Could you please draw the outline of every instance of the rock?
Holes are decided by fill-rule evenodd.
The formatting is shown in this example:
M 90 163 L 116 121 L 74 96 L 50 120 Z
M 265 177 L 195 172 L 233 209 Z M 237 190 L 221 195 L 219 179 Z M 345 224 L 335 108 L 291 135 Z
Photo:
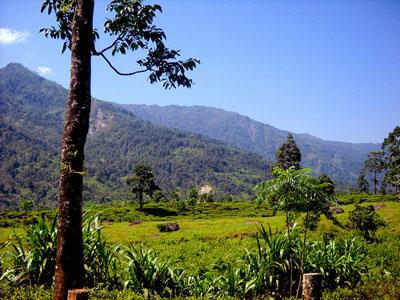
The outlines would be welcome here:
M 170 222 L 168 223 L 158 224 L 157 226 L 161 233 L 162 232 L 169 232 L 178 231 L 180 229 L 179 224 L 178 224 L 174 222 Z
M 329 210 L 330 213 L 333 214 L 340 214 L 344 212 L 344 209 L 337 207 L 331 207 Z

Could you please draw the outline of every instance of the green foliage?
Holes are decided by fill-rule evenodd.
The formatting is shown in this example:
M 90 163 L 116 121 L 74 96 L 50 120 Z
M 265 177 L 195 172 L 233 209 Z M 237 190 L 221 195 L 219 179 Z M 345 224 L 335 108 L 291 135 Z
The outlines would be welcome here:
M 201 106 L 193 106 L 189 107 L 173 105 L 165 106 L 128 104 L 123 106 L 141 119 L 172 128 L 176 128 L 210 137 L 244 150 L 259 154 L 271 161 L 275 159 L 275 152 L 287 137 L 287 132 L 278 129 L 268 125 L 260 123 L 235 113 L 216 108 Z M 346 190 L 355 183 L 357 173 L 362 167 L 366 156 L 370 151 L 379 150 L 380 144 L 359 144 L 325 141 L 307 134 L 293 134 L 294 138 L 302 153 L 302 166 L 311 168 L 318 171 L 317 175 L 324 173 L 328 174 L 336 182 L 336 190 Z
M 314 241 L 308 245 L 307 254 L 307 260 L 305 268 L 306 272 L 321 272 L 323 276 L 323 287 L 331 289 L 335 289 L 339 287 L 347 286 L 354 287 L 357 283 L 361 281 L 362 276 L 368 272 L 366 261 L 366 246 L 361 240 L 354 238 L 350 240 L 340 240 L 336 241 L 332 240 L 328 241 Z
M 161 296 L 173 296 L 175 293 L 176 277 L 180 271 L 170 267 L 167 262 L 161 261 L 157 255 L 151 250 L 147 250 L 142 247 L 136 249 L 131 247 L 124 250 L 124 256 L 127 262 L 127 266 L 125 270 L 127 277 L 124 282 L 124 286 L 140 293 L 147 294 L 150 292 L 155 293 Z
M 197 188 L 193 188 L 189 190 L 187 197 L 187 203 L 189 207 L 190 205 L 192 212 L 192 221 L 194 221 L 195 208 L 197 204 L 199 196 L 199 192 Z
M 360 206 L 356 204 L 355 208 L 349 214 L 349 223 L 351 228 L 358 230 L 367 241 L 371 241 L 375 240 L 375 234 L 378 228 L 385 225 L 385 223 L 379 215 L 375 211 L 373 205 L 364 206 Z
M 268 181 L 258 184 L 255 188 L 258 195 L 258 201 L 265 201 L 273 210 L 282 210 L 288 214 L 287 224 L 292 221 L 293 214 L 301 212 L 308 213 L 309 220 L 305 220 L 307 224 L 312 225 L 308 222 L 312 219 L 319 219 L 320 214 L 325 214 L 328 218 L 330 216 L 327 210 L 330 204 L 334 202 L 332 197 L 324 192 L 325 185 L 320 185 L 317 180 L 309 175 L 311 171 L 310 169 L 301 169 L 297 170 L 293 167 L 286 169 L 274 168 L 273 172 L 274 178 Z
M 400 299 L 400 283 L 398 279 L 385 279 L 387 280 L 371 281 L 367 281 L 355 287 L 349 288 L 337 289 L 334 291 L 327 291 L 323 296 L 323 300 L 374 300 L 378 299 L 387 300 L 393 300 Z
M 114 71 L 120 75 L 133 75 L 146 72 L 150 73 L 149 78 L 150 83 L 163 82 L 163 88 L 174 88 L 177 86 L 191 87 L 193 83 L 192 80 L 186 77 L 186 71 L 191 71 L 201 62 L 197 59 L 190 58 L 184 61 L 176 59 L 180 56 L 180 50 L 169 50 L 165 45 L 166 35 L 163 30 L 152 24 L 157 12 L 161 12 L 161 6 L 157 5 L 143 5 L 141 0 L 112 0 L 105 10 L 112 16 L 104 21 L 104 34 L 107 34 L 115 40 L 108 46 L 101 50 L 95 49 L 96 41 L 100 36 L 97 30 L 93 30 L 91 48 L 93 55 L 102 57 Z M 75 11 L 75 3 L 61 0 L 45 0 L 42 5 L 41 12 L 46 10 L 49 15 L 54 13 L 56 19 L 57 27 L 42 28 L 39 32 L 43 32 L 46 37 L 63 40 L 62 53 L 67 49 L 71 49 L 72 31 L 72 23 Z M 106 53 L 111 50 L 112 57 L 118 53 L 124 54 L 128 51 L 134 52 L 140 50 L 146 54 L 144 58 L 135 62 L 143 69 L 128 73 L 123 73 L 117 70 L 106 56 Z
M 364 169 L 369 172 L 373 174 L 373 178 L 374 194 L 377 194 L 377 189 L 379 181 L 378 180 L 378 175 L 386 169 L 386 161 L 385 156 L 383 151 L 373 151 L 368 154 L 368 157 L 364 164 Z M 361 181 L 360 184 L 361 186 Z
M 55 216 L 50 224 L 42 217 L 37 219 L 37 223 L 32 225 L 26 232 L 25 236 L 14 235 L 15 242 L 10 242 L 5 245 L 5 258 L 9 263 L 7 268 L 3 275 L 0 277 L 0 281 L 6 281 L 16 285 L 23 284 L 44 284 L 48 286 L 52 284 L 55 264 L 57 237 L 56 218 Z M 102 284 L 110 284 L 117 287 L 120 280 L 120 276 L 119 272 L 120 268 L 118 254 L 121 248 L 117 245 L 112 247 L 107 245 L 101 233 L 101 227 L 98 216 L 86 214 L 83 225 L 83 233 L 84 265 L 86 273 L 86 285 L 91 286 Z
M 104 285 L 115 288 L 122 287 L 121 280 L 122 275 L 120 272 L 121 266 L 120 255 L 121 249 L 119 245 L 110 246 L 106 242 L 101 231 L 102 227 L 98 215 L 91 214 L 90 211 L 84 214 L 84 220 L 82 229 L 83 237 L 84 265 L 85 269 L 86 285 L 91 287 L 95 286 Z
M 360 172 L 360 173 L 357 179 L 357 185 L 359 192 L 364 193 L 368 193 L 370 188 L 368 180 L 366 178 L 366 172 L 364 167 Z
M 237 195 L 252 193 L 252 187 L 261 180 L 265 180 L 269 163 L 260 156 L 233 149 L 211 139 L 151 124 L 138 120 L 133 114 L 114 104 L 93 100 L 92 104 L 90 133 L 87 138 L 86 153 L 86 164 L 87 174 L 84 179 L 84 199 L 99 202 L 129 199 L 130 193 L 124 183 L 136 163 L 143 163 L 151 166 L 156 177 L 156 183 L 168 196 L 174 189 L 182 192 L 194 186 L 201 186 L 205 180 L 219 192 Z M 42 206 L 50 208 L 54 207 L 57 200 L 57 194 L 59 170 L 59 154 L 65 103 L 67 96 L 67 90 L 58 85 L 43 78 L 17 64 L 10 64 L 0 70 L 0 142 L 2 153 L 0 160 L 0 207 L 17 208 L 19 200 L 34 199 L 36 208 Z
M 241 215 L 248 216 L 253 213 L 265 210 L 265 206 L 259 207 L 254 203 L 238 202 L 229 203 L 202 203 L 199 208 L 206 211 L 201 215 L 213 218 L 193 223 L 188 220 L 182 224 L 180 232 L 169 234 L 158 232 L 155 226 L 156 222 L 145 222 L 131 226 L 127 223 L 107 223 L 106 230 L 107 241 L 117 241 L 109 235 L 111 228 L 115 226 L 114 233 L 119 235 L 119 242 L 127 243 L 131 234 L 137 235 L 137 239 L 129 241 L 137 243 L 127 248 L 116 245 L 111 259 L 101 258 L 103 250 L 95 250 L 104 247 L 110 251 L 114 248 L 107 244 L 102 234 L 103 227 L 94 213 L 101 210 L 106 213 L 105 206 L 91 207 L 90 212 L 85 215 L 84 222 L 85 260 L 88 286 L 95 287 L 90 292 L 90 299 L 141 299 L 145 297 L 191 298 L 226 298 L 234 297 L 238 299 L 264 297 L 268 295 L 281 298 L 287 295 L 290 276 L 288 271 L 290 255 L 292 259 L 294 284 L 298 283 L 298 276 L 301 272 L 301 254 L 304 244 L 297 225 L 289 235 L 281 230 L 272 231 L 270 227 L 260 227 L 257 235 L 252 231 L 256 228 L 253 221 L 271 223 L 273 227 L 283 222 L 284 218 L 280 212 L 276 217 L 267 218 L 231 217 Z M 362 295 L 368 291 L 373 295 L 384 295 L 383 290 L 389 295 L 396 295 L 393 280 L 399 276 L 400 266 L 397 259 L 400 248 L 398 232 L 393 232 L 392 228 L 398 231 L 398 206 L 393 202 L 386 202 L 387 207 L 380 211 L 390 225 L 378 243 L 366 243 L 359 239 L 348 238 L 345 231 L 335 231 L 339 237 L 335 240 L 331 238 L 315 239 L 322 232 L 319 231 L 311 236 L 312 242 L 306 242 L 306 257 L 303 268 L 307 272 L 323 272 L 323 287 L 336 289 L 336 292 L 325 292 L 325 295 Z M 5 278 L 0 283 L 0 298 L 19 299 L 51 299 L 51 290 L 24 284 L 19 287 L 13 285 Z M 11 267 L 10 255 L 5 254 L 2 264 L 5 271 Z M 131 206 L 120 203 L 120 207 L 108 204 L 111 209 L 123 209 Z M 368 287 L 360 282 L 360 278 L 369 281 L 371 286 L 376 282 L 376 287 Z M 159 208 L 169 203 L 156 204 L 151 202 L 150 207 Z M 105 271 L 108 265 L 112 265 L 113 258 L 117 264 Z M 135 252 L 130 254 L 133 258 L 127 258 L 127 252 Z M 241 225 L 246 231 L 238 230 Z M 222 234 L 216 227 L 223 228 Z M 156 232 L 161 238 L 153 237 Z M 239 233 L 233 236 L 232 232 Z M 140 247 L 143 242 L 146 246 Z M 122 290 L 125 282 L 126 288 Z M 252 221 L 251 225 L 246 221 Z
M 151 197 L 155 191 L 161 189 L 155 184 L 155 179 L 150 166 L 142 164 L 137 164 L 134 168 L 131 175 L 128 177 L 126 181 L 129 186 L 131 186 L 132 192 L 134 194 L 140 205 L 140 211 L 144 210 L 143 209 L 143 193 Z
M 386 182 L 391 184 L 395 189 L 398 194 L 400 190 L 400 127 L 396 126 L 393 131 L 389 133 L 387 138 L 385 138 L 382 147 L 386 152 L 387 164 L 387 168 L 388 168 L 386 176 Z
M 335 192 L 335 187 L 334 183 L 330 177 L 326 174 L 322 174 L 318 177 L 318 181 L 319 183 L 322 187 L 323 192 L 330 196 L 333 196 Z
M 287 169 L 291 167 L 295 167 L 293 168 L 298 169 L 300 168 L 301 157 L 301 153 L 292 135 L 288 134 L 286 142 L 281 145 L 278 149 L 276 153 L 276 166 L 282 169 Z
M 10 262 L 11 267 L 6 270 L 0 278 L 0 280 L 6 280 L 14 284 L 45 284 L 50 285 L 52 282 L 55 265 L 56 243 L 57 239 L 56 218 L 53 218 L 52 222 L 48 223 L 43 217 L 37 219 L 37 223 L 26 230 L 26 236 L 22 237 L 17 235 L 14 236 L 16 242 L 10 242 L 5 245 L 6 250 L 5 254 Z

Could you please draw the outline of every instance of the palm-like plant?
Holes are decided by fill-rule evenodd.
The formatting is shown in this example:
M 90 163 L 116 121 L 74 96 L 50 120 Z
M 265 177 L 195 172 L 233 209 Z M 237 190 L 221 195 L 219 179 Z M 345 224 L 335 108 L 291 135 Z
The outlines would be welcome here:
M 0 278 L 0 280 L 5 279 L 16 284 L 24 283 L 35 284 L 44 284 L 49 285 L 52 283 L 55 264 L 56 242 L 57 236 L 56 221 L 56 217 L 49 224 L 43 217 L 39 217 L 36 224 L 28 229 L 27 228 L 25 238 L 14 234 L 15 242 L 8 242 L 5 247 L 8 249 L 5 253 L 10 262 L 10 266 L 3 274 Z
M 151 293 L 155 293 L 162 296 L 172 296 L 175 292 L 175 269 L 170 267 L 167 262 L 161 261 L 157 255 L 151 250 L 147 250 L 143 247 L 138 248 L 130 247 L 124 250 L 125 258 L 127 262 L 126 273 L 128 277 L 124 283 L 124 286 L 146 294 Z

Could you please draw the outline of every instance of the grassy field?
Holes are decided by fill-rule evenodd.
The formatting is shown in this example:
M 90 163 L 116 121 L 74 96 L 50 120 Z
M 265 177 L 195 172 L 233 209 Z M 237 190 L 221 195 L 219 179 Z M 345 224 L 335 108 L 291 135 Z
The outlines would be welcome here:
M 281 231 L 285 230 L 283 213 L 279 213 L 274 217 L 265 206 L 246 202 L 233 202 L 229 203 L 206 203 L 197 205 L 194 222 L 189 211 L 183 216 L 178 215 L 174 208 L 168 204 L 147 204 L 143 213 L 139 212 L 136 204 L 119 203 L 112 205 L 89 205 L 85 208 L 92 213 L 99 213 L 103 220 L 103 232 L 107 242 L 111 244 L 119 244 L 123 246 L 133 245 L 137 248 L 142 245 L 146 248 L 154 249 L 159 257 L 168 261 L 170 265 L 184 268 L 188 273 L 197 274 L 216 269 L 224 263 L 230 262 L 234 263 L 242 257 L 247 249 L 256 251 L 257 243 L 254 237 L 257 233 L 260 225 L 269 226 L 274 230 Z M 386 222 L 387 226 L 380 228 L 377 233 L 378 241 L 367 245 L 370 274 L 365 279 L 366 284 L 360 285 L 359 298 L 363 299 L 365 291 L 373 286 L 396 290 L 395 283 L 387 285 L 379 283 L 400 277 L 400 264 L 398 260 L 400 253 L 400 203 L 377 197 L 372 197 L 366 200 L 374 201 L 361 204 L 368 205 L 385 204 L 377 212 Z M 1 213 L 2 224 L 12 224 L 12 226 L 0 227 L 0 244 L 6 243 L 12 234 L 24 234 L 24 230 L 33 221 L 32 216 L 39 215 L 38 211 L 29 213 Z M 339 228 L 323 217 L 318 228 L 308 236 L 310 240 L 319 239 L 324 235 L 337 239 L 350 238 L 358 234 L 354 231 L 344 228 Z M 175 232 L 167 233 L 160 232 L 156 225 L 166 222 L 177 222 L 180 226 L 180 230 Z M 349 213 L 354 207 L 355 203 L 341 205 L 345 213 L 334 215 L 342 224 L 346 225 Z M 348 196 L 343 203 L 354 202 L 364 202 L 361 196 Z M 326 299 L 341 299 L 344 294 L 338 292 L 327 294 Z M 354 296 L 357 291 L 342 290 L 351 296 L 342 299 L 358 299 Z M 301 215 L 296 228 L 301 229 Z M 43 212 L 49 216 L 53 216 L 55 212 Z M 375 295 L 374 291 L 370 291 L 370 295 Z M 383 292 L 378 290 L 376 295 Z

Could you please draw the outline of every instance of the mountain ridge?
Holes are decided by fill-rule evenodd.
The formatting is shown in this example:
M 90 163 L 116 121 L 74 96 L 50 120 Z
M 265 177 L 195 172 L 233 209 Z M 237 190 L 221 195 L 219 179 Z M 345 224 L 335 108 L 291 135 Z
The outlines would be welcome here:
M 261 180 L 265 180 L 269 169 L 267 161 L 257 154 L 249 153 L 226 145 L 219 141 L 195 134 L 155 125 L 141 120 L 115 103 L 93 99 L 90 128 L 85 149 L 87 176 L 84 177 L 85 191 L 84 197 L 88 200 L 105 201 L 109 199 L 130 199 L 132 196 L 123 179 L 130 173 L 136 163 L 146 163 L 151 165 L 156 176 L 157 183 L 167 192 L 179 191 L 183 192 L 190 187 L 210 184 L 217 194 L 232 193 L 238 197 L 250 195 L 255 184 Z M 64 123 L 63 118 L 68 91 L 60 85 L 43 78 L 19 64 L 10 64 L 0 70 L 0 170 L 3 175 L 0 179 L 0 203 L 7 206 L 22 200 L 33 200 L 39 204 L 53 205 L 56 201 L 59 169 L 59 152 L 61 148 L 61 137 Z
M 355 143 L 324 140 L 306 133 L 295 133 L 291 131 L 281 130 L 273 126 L 252 119 L 241 114 L 207 106 L 186 106 L 170 105 L 166 106 L 126 104 L 122 106 L 142 119 L 156 124 L 179 129 L 204 135 L 222 141 L 227 144 L 248 151 L 263 155 L 266 159 L 273 160 L 277 149 L 285 140 L 289 132 L 293 135 L 303 155 L 303 166 L 313 168 L 316 174 L 327 173 L 337 182 L 344 184 L 354 184 L 360 170 L 367 155 L 371 151 L 380 149 L 380 144 L 370 143 Z

